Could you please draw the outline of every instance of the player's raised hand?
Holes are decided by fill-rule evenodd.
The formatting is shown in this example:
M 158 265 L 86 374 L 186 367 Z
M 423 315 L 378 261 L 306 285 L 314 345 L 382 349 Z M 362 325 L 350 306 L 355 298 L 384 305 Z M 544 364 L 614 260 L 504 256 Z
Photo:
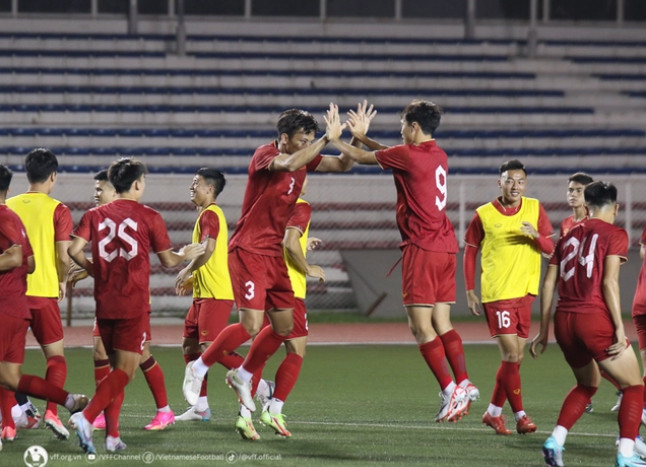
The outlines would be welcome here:
M 369 107 L 367 100 L 362 101 L 364 102 L 357 104 L 357 111 L 351 110 L 348 113 L 349 119 L 347 122 L 349 128 L 353 136 L 358 137 L 366 135 L 368 132 L 372 119 L 376 116 L 377 112 L 372 104 Z
M 337 141 L 340 137 L 347 124 L 341 124 L 337 105 L 331 102 L 329 108 L 324 118 L 326 125 L 326 132 L 325 136 L 327 137 L 329 141 Z

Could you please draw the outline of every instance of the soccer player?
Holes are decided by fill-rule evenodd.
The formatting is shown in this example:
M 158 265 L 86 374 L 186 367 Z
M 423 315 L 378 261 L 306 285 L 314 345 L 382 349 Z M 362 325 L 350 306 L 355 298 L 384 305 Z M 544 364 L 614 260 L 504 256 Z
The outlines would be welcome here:
M 175 284 L 178 295 L 183 295 L 192 289 L 193 293 L 193 301 L 185 319 L 182 347 L 186 364 L 196 360 L 227 325 L 232 309 L 234 299 L 227 259 L 228 227 L 223 211 L 216 203 L 217 198 L 224 188 L 226 181 L 224 175 L 215 168 L 201 168 L 196 173 L 189 188 L 190 198 L 199 211 L 192 238 L 195 243 L 205 243 L 206 251 L 178 273 Z M 211 414 L 207 397 L 207 378 L 204 377 L 197 402 L 184 413 L 176 418 L 177 421 L 199 420 L 204 421 L 210 420 Z M 218 362 L 228 369 L 237 368 L 245 359 L 237 353 L 233 352 L 219 358 Z M 264 379 L 258 383 L 262 385 L 261 393 L 270 391 Z
M 479 391 L 469 380 L 465 362 L 462 340 L 450 322 L 450 305 L 455 302 L 455 275 L 458 246 L 453 227 L 445 211 L 447 200 L 447 155 L 437 144 L 433 135 L 440 122 L 442 111 L 438 105 L 425 101 L 413 101 L 402 111 L 401 132 L 404 144 L 388 148 L 365 136 L 364 125 L 374 116 L 370 111 L 361 113 L 351 111 L 348 124 L 354 137 L 372 151 L 367 151 L 350 145 L 337 138 L 331 140 L 337 148 L 361 164 L 377 164 L 383 169 L 392 169 L 397 193 L 397 222 L 402 238 L 402 296 L 411 331 L 416 340 L 422 356 L 440 385 L 441 406 L 435 418 L 437 422 L 458 420 L 468 409 L 470 401 L 479 398 Z M 447 365 L 447 359 L 455 377 L 455 382 Z
M 620 467 L 646 466 L 633 450 L 640 422 L 644 384 L 641 378 L 637 358 L 625 334 L 620 305 L 619 274 L 620 265 L 627 259 L 628 237 L 626 231 L 613 225 L 618 210 L 616 186 L 602 182 L 594 182 L 586 187 L 584 193 L 590 219 L 572 229 L 558 241 L 546 273 L 541 293 L 541 324 L 539 333 L 531 342 L 530 353 L 536 359 L 539 345 L 542 354 L 547 345 L 550 318 L 554 293 L 558 286 L 558 300 L 554 317 L 554 334 L 566 360 L 572 369 L 577 382 L 565 398 L 556 426 L 542 448 L 546 465 L 563 467 L 563 448 L 568 432 L 584 412 L 587 401 L 594 395 L 600 382 L 600 368 L 613 377 L 622 388 L 623 398 L 618 415 L 620 434 L 615 466 Z
M 642 258 L 642 264 L 638 278 L 637 285 L 632 304 L 632 318 L 637 334 L 641 361 L 644 369 L 643 380 L 646 385 L 646 226 L 640 236 L 640 258 Z M 646 393 L 644 399 L 642 415 L 642 423 L 646 422 Z
M 35 338 L 40 345 L 47 361 L 46 380 L 59 388 L 63 388 L 67 374 L 67 366 L 64 356 L 63 329 L 58 302 L 65 298 L 66 280 L 70 262 L 67 250 L 69 246 L 73 223 L 69 208 L 59 201 L 49 196 L 56 184 L 58 164 L 56 156 L 49 149 L 39 148 L 30 152 L 25 158 L 25 167 L 30 189 L 25 193 L 11 198 L 6 201 L 7 206 L 18 214 L 25 227 L 33 249 L 37 268 L 27 279 L 27 298 L 31 315 L 30 326 Z M 69 433 L 58 417 L 57 404 L 51 401 L 46 404 L 44 423 L 60 439 L 68 439 Z
M 150 344 L 151 338 L 150 323 L 147 324 L 146 339 L 139 367 L 142 371 L 156 403 L 157 412 L 151 422 L 144 427 L 147 430 L 160 431 L 174 423 L 175 417 L 169 406 L 164 378 L 163 370 L 150 351 Z M 95 320 L 93 331 L 93 352 L 95 381 L 97 386 L 110 372 L 110 362 L 107 355 Z M 118 197 L 116 190 L 108 178 L 108 169 L 103 169 L 94 176 L 95 183 L 94 200 L 97 206 L 109 203 Z M 75 265 L 73 275 L 71 271 L 68 281 L 74 284 L 88 275 L 86 270 Z M 94 429 L 106 429 L 106 423 L 103 411 L 93 422 Z M 115 438 L 120 437 L 117 431 L 110 435 Z
M 105 409 L 106 427 L 106 450 L 113 451 L 125 449 L 127 445 L 118 437 L 113 437 L 112 433 L 118 433 L 118 418 L 124 394 L 124 388 L 134 376 L 135 370 L 139 366 L 149 324 L 150 296 L 149 287 L 150 265 L 149 252 L 155 252 L 164 267 L 173 267 L 185 260 L 191 260 L 204 252 L 204 247 L 199 244 L 189 244 L 177 252 L 173 252 L 166 228 L 160 213 L 140 203 L 146 184 L 145 178 L 146 167 L 140 162 L 129 157 L 114 162 L 109 169 L 109 179 L 119 196 L 116 200 L 86 212 L 74 232 L 72 244 L 69 249 L 70 256 L 94 278 L 94 295 L 96 302 L 97 325 L 104 345 L 111 362 L 112 370 L 97 386 L 95 395 L 84 411 L 70 417 L 70 424 L 76 431 L 82 449 L 88 453 L 96 453 L 92 438 L 92 423 L 101 411 Z M 88 259 L 83 249 L 88 242 L 92 242 L 92 262 Z
M 552 227 L 543 207 L 538 200 L 525 197 L 527 177 L 524 165 L 519 160 L 510 160 L 500 166 L 498 184 L 502 194 L 491 202 L 477 208 L 465 235 L 464 263 L 463 267 L 468 307 L 474 315 L 480 316 L 483 307 L 491 336 L 497 339 L 502 361 L 496 375 L 495 384 L 489 405 L 482 419 L 483 423 L 494 429 L 497 434 L 509 435 L 513 432 L 506 428 L 501 408 L 508 399 L 516 421 L 516 431 L 521 434 L 535 432 L 537 427 L 523 409 L 520 369 L 531 320 L 531 305 L 538 292 L 541 264 L 541 253 L 549 255 L 553 252 Z M 476 255 L 481 248 L 481 300 L 475 292 Z
M 588 213 L 583 194 L 585 187 L 594 181 L 592 177 L 582 172 L 577 172 L 568 178 L 567 199 L 568 204 L 572 209 L 572 215 L 566 218 L 561 222 L 560 231 L 560 236 L 567 234 L 571 228 L 587 219 Z
M 0 165 L 0 316 L 2 324 L 0 328 L 0 412 L 2 416 L 2 440 L 13 441 L 17 435 L 11 412 L 15 400 L 13 390 L 65 406 L 72 412 L 80 410 L 88 403 L 87 397 L 80 395 L 73 395 L 37 376 L 21 374 L 21 366 L 24 360 L 25 343 L 27 330 L 31 317 L 26 293 L 27 287 L 27 275 L 34 272 L 36 265 L 33 252 L 24 226 L 20 219 L 5 203 L 7 193 L 12 177 L 12 173 L 5 165 Z
M 240 316 L 240 322 L 229 326 L 222 331 L 200 358 L 187 365 L 183 386 L 184 396 L 193 406 L 197 401 L 204 376 L 211 365 L 252 337 L 256 336 L 242 366 L 227 373 L 226 381 L 236 392 L 241 403 L 253 412 L 256 408 L 251 393 L 251 377 L 278 348 L 291 332 L 293 327 L 294 295 L 290 284 L 281 244 L 288 219 L 300 193 L 307 171 L 328 172 L 342 172 L 351 169 L 352 160 L 343 156 L 324 156 L 319 153 L 335 135 L 330 133 L 331 118 L 338 118 L 338 109 L 331 103 L 325 119 L 328 126 L 324 136 L 315 141 L 318 124 L 312 115 L 302 110 L 292 109 L 282 112 L 277 123 L 278 139 L 257 149 L 249 164 L 249 176 L 242 207 L 242 212 L 229 244 L 229 263 L 235 299 Z M 271 324 L 261 331 L 266 308 Z M 337 131 L 341 132 L 340 125 L 336 125 Z
M 294 328 L 285 342 L 286 354 L 276 373 L 272 396 L 262 408 L 260 419 L 261 423 L 274 429 L 277 435 L 291 438 L 291 434 L 287 428 L 282 410 L 285 402 L 297 382 L 302 366 L 306 348 L 308 332 L 307 315 L 305 301 L 307 276 L 316 278 L 321 282 L 325 282 L 325 272 L 320 266 L 311 264 L 306 260 L 306 252 L 320 246 L 321 240 L 313 237 L 309 238 L 309 231 L 311 216 L 311 205 L 300 196 L 288 221 L 283 243 L 284 256 L 295 297 L 295 306 L 293 314 Z M 243 439 L 256 440 L 260 438 L 252 423 L 250 411 L 242 405 L 235 425 Z M 301 196 L 306 194 L 307 178 L 301 192 Z M 258 372 L 262 373 L 262 367 Z

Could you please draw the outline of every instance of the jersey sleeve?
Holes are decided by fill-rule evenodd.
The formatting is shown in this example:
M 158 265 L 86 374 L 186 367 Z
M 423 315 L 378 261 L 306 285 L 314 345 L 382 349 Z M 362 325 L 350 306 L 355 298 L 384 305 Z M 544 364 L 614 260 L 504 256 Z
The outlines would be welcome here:
M 70 241 L 70 235 L 72 232 L 74 227 L 70 209 L 62 203 L 59 203 L 54 212 L 54 220 L 55 242 Z
M 252 158 L 252 165 L 256 171 L 268 169 L 270 165 L 274 158 L 280 154 L 280 151 L 273 144 L 262 146 L 257 149 Z
M 469 225 L 465 234 L 465 243 L 478 248 L 480 244 L 484 238 L 484 231 L 481 219 L 476 211 Z
M 393 169 L 406 170 L 410 167 L 409 160 L 410 158 L 407 146 L 403 145 L 398 145 L 385 149 L 376 151 L 375 156 L 382 169 Z
M 150 218 L 151 244 L 152 252 L 158 253 L 164 251 L 170 250 L 172 246 L 167 230 L 166 226 L 161 215 L 158 212 L 154 211 Z
M 84 213 L 77 227 L 73 231 L 72 235 L 83 239 L 89 242 L 91 239 L 91 215 L 92 217 L 91 211 L 86 211 L 88 212 Z
M 216 239 L 220 231 L 218 215 L 213 211 L 206 209 L 199 220 L 200 234 L 201 232 L 200 241 L 201 242 L 208 238 Z
M 297 228 L 302 233 L 300 234 L 304 233 L 311 218 L 311 207 L 309 203 L 297 203 L 294 208 L 292 214 L 289 219 L 286 226 L 288 228 Z
M 616 255 L 625 258 L 627 257 L 629 240 L 628 241 L 628 236 L 626 231 L 622 229 L 616 229 L 611 235 L 609 240 L 609 244 L 608 248 L 607 255 Z
M 549 237 L 553 235 L 553 229 L 552 225 L 542 204 L 539 204 L 539 213 L 537 230 L 541 236 Z
M 315 158 L 306 165 L 306 171 L 309 172 L 315 172 L 320 163 L 323 157 L 320 153 Z

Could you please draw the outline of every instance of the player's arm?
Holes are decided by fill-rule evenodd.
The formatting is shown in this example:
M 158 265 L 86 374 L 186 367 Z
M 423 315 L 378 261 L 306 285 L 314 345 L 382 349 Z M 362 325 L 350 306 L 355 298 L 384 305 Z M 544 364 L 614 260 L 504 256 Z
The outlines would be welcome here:
M 58 241 L 54 244 L 56 245 L 57 267 L 58 281 L 64 287 L 70 267 L 71 260 L 68 251 L 71 245 L 72 241 Z
M 475 291 L 475 284 L 476 264 L 477 254 L 481 243 L 484 238 L 484 231 L 481 219 L 476 211 L 469 225 L 465 234 L 465 245 L 463 257 L 463 275 L 465 283 L 467 304 L 468 308 L 474 316 L 480 316 L 482 312 L 482 305 L 480 300 Z
M 83 250 L 88 241 L 83 238 L 74 235 L 72 240 L 67 252 L 70 258 L 78 265 L 82 268 L 87 271 L 90 276 L 94 277 L 93 264 L 86 255 Z
M 176 252 L 170 249 L 163 251 L 157 252 L 157 256 L 164 267 L 171 268 L 176 266 L 184 261 L 189 261 L 194 259 L 203 254 L 205 250 L 205 246 L 200 243 L 192 243 L 187 245 L 186 245 Z
M 645 259 L 644 258 L 646 255 L 646 244 L 641 243 L 640 246 L 640 250 L 639 254 L 641 259 Z
M 553 299 L 558 279 L 558 265 L 554 264 L 550 264 L 547 269 L 541 290 L 540 299 L 540 329 L 538 333 L 532 340 L 530 344 L 530 353 L 534 359 L 538 357 L 537 349 L 540 345 L 540 353 L 544 352 L 548 343 L 549 328 Z
M 184 268 L 180 271 L 176 277 L 175 284 L 176 292 L 178 295 L 182 295 L 188 291 L 184 284 L 189 280 L 193 272 L 197 270 L 208 262 L 215 250 L 216 243 L 216 239 L 208 237 L 204 243 L 205 249 L 203 254 L 195 258 Z
M 350 110 L 348 113 L 349 118 L 347 124 L 353 137 L 350 144 L 356 147 L 360 147 L 361 144 L 365 145 L 368 149 L 374 151 L 387 148 L 387 147 L 368 137 L 367 134 L 371 122 L 377 113 L 373 105 L 368 106 L 367 102 L 365 99 L 362 103 L 358 104 L 356 111 Z
M 0 255 L 0 272 L 8 271 L 20 266 L 22 263 L 22 247 L 18 244 L 13 244 L 3 252 Z
M 331 144 L 332 144 L 344 154 L 360 164 L 368 164 L 373 165 L 378 164 L 375 153 L 371 151 L 366 151 L 340 140 L 340 137 L 345 124 L 341 124 L 338 113 L 338 109 L 336 106 L 328 111 L 328 115 L 326 119 L 326 135 L 328 135 Z
M 626 340 L 624 327 L 621 312 L 619 284 L 619 269 L 622 262 L 622 257 L 617 255 L 607 255 L 604 261 L 604 273 L 602 281 L 602 289 L 604 300 L 609 311 L 615 330 L 615 342 L 605 351 L 612 356 L 618 356 L 626 347 Z
M 320 266 L 309 264 L 303 252 L 299 241 L 302 233 L 299 229 L 292 227 L 287 227 L 282 243 L 289 258 L 292 266 L 302 274 L 312 277 L 318 278 L 320 282 L 325 282 L 325 272 Z

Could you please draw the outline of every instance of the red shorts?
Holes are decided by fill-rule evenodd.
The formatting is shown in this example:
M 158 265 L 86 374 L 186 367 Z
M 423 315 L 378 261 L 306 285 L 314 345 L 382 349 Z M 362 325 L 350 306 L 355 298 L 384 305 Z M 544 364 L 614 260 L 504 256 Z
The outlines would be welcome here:
M 198 339 L 199 343 L 212 342 L 217 336 L 228 324 L 233 305 L 233 300 L 220 300 L 212 298 L 205 298 L 203 299 L 195 299 L 190 308 L 185 319 L 183 337 L 188 338 Z
M 533 295 L 527 295 L 523 297 L 484 303 L 483 305 L 491 336 L 495 337 L 499 335 L 516 335 L 519 337 L 528 339 L 531 321 L 531 305 L 535 298 Z
M 646 315 L 637 315 L 633 317 L 633 322 L 636 330 L 638 341 L 640 351 L 641 350 L 646 348 Z
M 104 344 L 105 350 L 108 355 L 112 354 L 115 350 L 128 351 L 142 354 L 145 342 L 149 340 L 146 330 L 150 328 L 150 323 L 149 314 L 145 313 L 136 318 L 126 319 L 97 319 L 97 323 L 101 338 Z
M 568 364 L 573 368 L 580 368 L 586 365 L 593 359 L 598 362 L 607 359 L 609 356 L 605 350 L 613 344 L 615 333 L 614 325 L 611 318 L 607 312 L 591 313 L 575 313 L 556 310 L 554 317 L 554 334 Z
M 294 309 L 294 297 L 286 266 L 283 258 L 278 256 L 269 256 L 253 254 L 239 248 L 237 248 L 229 253 L 229 266 L 237 309 L 265 310 L 266 308 L 273 309 Z
M 148 318 L 145 329 L 144 330 L 146 334 L 146 342 L 150 342 L 152 339 L 150 320 L 150 313 L 148 313 Z M 97 318 L 95 317 L 92 336 L 95 338 L 100 338 L 101 336 L 97 323 Z
M 30 310 L 31 316 L 30 324 L 32 332 L 38 343 L 42 346 L 57 342 L 63 339 L 63 328 L 61 319 L 61 315 L 57 299 L 55 298 L 36 297 L 28 296 L 28 305 Z
M 309 330 L 307 318 L 307 312 L 304 299 L 295 298 L 295 306 L 293 312 L 293 328 L 286 340 L 302 337 L 307 337 L 309 334 Z M 264 317 L 263 328 L 271 324 L 266 313 Z
M 29 320 L 15 317 L 2 313 L 2 324 L 0 327 L 0 362 L 5 362 L 18 364 L 22 364 L 24 360 L 26 337 L 27 330 L 29 326 Z
M 436 303 L 455 303 L 456 289 L 456 282 L 455 278 L 457 258 L 456 254 L 432 252 L 420 248 L 415 245 L 409 244 L 402 249 L 402 298 L 405 306 L 416 305 L 432 306 Z

